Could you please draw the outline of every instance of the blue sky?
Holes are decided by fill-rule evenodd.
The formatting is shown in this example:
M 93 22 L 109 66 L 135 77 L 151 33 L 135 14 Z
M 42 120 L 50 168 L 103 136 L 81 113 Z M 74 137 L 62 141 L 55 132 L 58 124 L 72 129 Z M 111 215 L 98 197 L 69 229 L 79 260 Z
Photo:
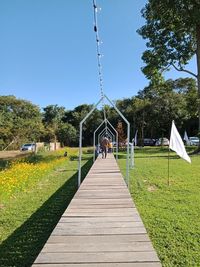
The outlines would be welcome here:
M 83 103 L 91 104 L 97 102 L 100 96 L 100 92 L 98 80 L 95 35 L 93 28 L 93 13 L 92 0 L 0 0 L 0 7 L 0 95 L 10 95 L 29 100 L 43 108 L 52 103 L 71 109 Z M 113 100 L 132 96 L 137 94 L 138 90 L 142 89 L 149 83 L 140 70 L 143 65 L 141 58 L 142 53 L 145 49 L 145 41 L 135 32 L 144 22 L 139 12 L 145 4 L 146 0 L 97 0 L 97 4 L 102 8 L 98 15 L 100 37 L 103 42 L 101 50 L 104 55 L 102 59 L 104 83 L 104 92 Z M 186 77 L 187 75 L 173 71 L 166 73 L 166 78 Z M 189 64 L 190 70 L 195 71 L 197 66 L 194 59 Z

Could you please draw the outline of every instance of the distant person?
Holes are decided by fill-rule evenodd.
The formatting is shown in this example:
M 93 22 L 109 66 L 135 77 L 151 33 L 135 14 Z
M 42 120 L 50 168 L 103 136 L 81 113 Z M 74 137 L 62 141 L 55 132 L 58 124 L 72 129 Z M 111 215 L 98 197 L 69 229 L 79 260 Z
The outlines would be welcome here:
M 101 146 L 102 154 L 102 158 L 106 158 L 107 156 L 107 150 L 109 143 L 109 141 L 107 137 L 105 136 L 106 137 L 102 138 L 100 146 Z
M 100 152 L 100 149 L 99 145 L 96 145 L 95 152 L 95 158 L 97 158 Z
M 109 140 L 108 149 L 108 153 L 112 153 L 113 145 L 111 140 Z

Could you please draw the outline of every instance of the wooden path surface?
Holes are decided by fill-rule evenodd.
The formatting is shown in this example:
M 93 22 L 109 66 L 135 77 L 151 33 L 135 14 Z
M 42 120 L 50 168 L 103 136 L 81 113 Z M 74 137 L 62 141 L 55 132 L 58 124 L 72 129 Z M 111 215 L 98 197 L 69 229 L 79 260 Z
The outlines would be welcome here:
M 64 213 L 39 255 L 32 266 L 35 267 L 111 267 L 117 266 L 122 267 L 160 267 L 161 265 L 156 253 L 151 243 L 144 226 L 127 188 L 113 154 L 109 154 L 107 159 L 98 158 L 95 162 L 67 209 Z

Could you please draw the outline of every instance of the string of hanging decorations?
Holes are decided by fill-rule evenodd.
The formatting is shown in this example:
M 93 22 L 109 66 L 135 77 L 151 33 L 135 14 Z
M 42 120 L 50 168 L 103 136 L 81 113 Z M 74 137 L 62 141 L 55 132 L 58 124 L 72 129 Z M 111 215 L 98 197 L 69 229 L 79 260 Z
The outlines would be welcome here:
M 93 0 L 94 18 L 94 30 L 96 38 L 96 44 L 97 58 L 98 70 L 99 82 L 101 94 L 101 98 L 102 97 L 104 96 L 103 83 L 103 78 L 102 67 L 101 60 L 102 56 L 100 46 L 102 43 L 101 39 L 100 41 L 99 32 L 97 16 L 98 10 L 102 10 L 101 9 L 97 7 L 97 5 L 96 0 Z M 106 120 L 106 114 L 104 100 L 103 98 L 102 102 L 104 117 L 105 122 Z

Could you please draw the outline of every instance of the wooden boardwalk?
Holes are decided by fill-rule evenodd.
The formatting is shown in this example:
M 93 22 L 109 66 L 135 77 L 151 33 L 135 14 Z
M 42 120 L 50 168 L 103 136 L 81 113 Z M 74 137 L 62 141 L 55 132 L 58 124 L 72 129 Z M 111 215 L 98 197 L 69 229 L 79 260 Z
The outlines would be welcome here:
M 118 166 L 112 154 L 109 154 L 107 159 L 98 158 L 95 162 L 67 209 L 64 213 L 32 267 L 111 267 L 115 266 L 124 267 L 160 267 L 161 265 L 156 253 L 151 243 L 144 226 L 127 188 Z

